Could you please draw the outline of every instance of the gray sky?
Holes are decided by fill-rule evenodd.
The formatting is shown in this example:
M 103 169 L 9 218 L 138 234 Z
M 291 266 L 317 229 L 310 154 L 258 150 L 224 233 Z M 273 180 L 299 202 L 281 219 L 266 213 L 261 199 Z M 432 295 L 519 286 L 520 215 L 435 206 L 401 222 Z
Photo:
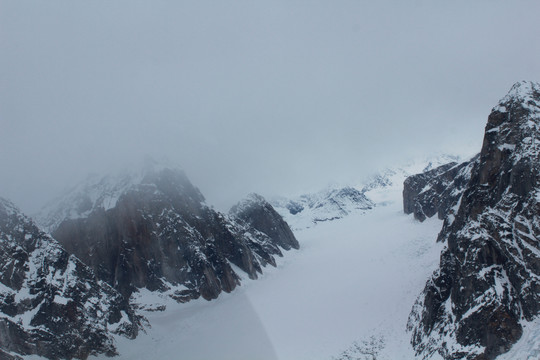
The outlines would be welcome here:
M 488 112 L 517 80 L 540 80 L 539 1 L 530 1 L 212 1 L 0 1 L 0 192 L 30 213 L 91 172 L 100 172 L 148 155 L 159 158 L 165 156 L 184 167 L 191 179 L 217 208 L 227 206 L 249 192 L 292 194 L 324 187 L 328 182 L 358 179 L 380 167 L 435 151 L 459 152 L 480 147 Z

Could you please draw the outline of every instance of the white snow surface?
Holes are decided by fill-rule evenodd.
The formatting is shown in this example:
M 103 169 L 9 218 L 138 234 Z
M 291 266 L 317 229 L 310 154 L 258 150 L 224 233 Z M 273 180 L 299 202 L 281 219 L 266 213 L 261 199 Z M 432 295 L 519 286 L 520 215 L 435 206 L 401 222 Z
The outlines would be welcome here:
M 400 167 L 387 168 L 372 176 L 352 184 L 332 184 L 317 192 L 308 194 L 304 194 L 290 198 L 277 197 L 271 200 L 272 205 L 275 209 L 285 220 L 293 231 L 303 230 L 324 222 L 337 220 L 355 213 L 364 213 L 376 206 L 382 206 L 389 202 L 402 202 L 401 193 L 404 180 L 409 176 L 431 170 L 439 166 L 454 162 L 459 163 L 468 159 L 470 155 L 453 155 L 436 153 L 423 159 L 412 160 Z M 349 188 L 364 196 L 364 200 L 357 201 L 348 192 Z M 295 213 L 291 212 L 289 207 L 291 203 L 300 207 L 301 210 Z M 397 194 L 392 191 L 399 192 L 399 199 Z
M 529 81 L 521 81 L 514 84 L 506 96 L 499 101 L 498 105 L 492 109 L 503 112 L 507 111 L 505 104 L 510 102 L 514 102 L 518 103 L 534 112 L 537 112 L 539 106 L 535 104 L 535 100 L 533 94 L 540 92 L 540 83 Z
M 414 354 L 405 329 L 408 315 L 417 296 L 422 290 L 428 277 L 437 266 L 442 245 L 434 242 L 442 223 L 437 219 L 429 219 L 423 224 L 402 213 L 401 184 L 388 187 L 373 196 L 384 200 L 384 204 L 364 213 L 357 212 L 339 220 L 321 223 L 317 226 L 295 233 L 302 247 L 299 251 L 289 252 L 279 260 L 277 268 L 267 268 L 258 281 L 243 279 L 241 287 L 229 294 L 223 294 L 215 301 L 196 300 L 182 305 L 166 298 L 159 299 L 168 306 L 165 311 L 143 311 L 152 327 L 133 341 L 117 337 L 119 359 L 277 359 L 337 359 L 355 349 L 353 345 L 365 342 L 375 335 L 377 344 L 383 344 L 377 359 L 414 359 Z M 137 302 L 156 302 L 155 294 L 146 293 L 138 295 Z M 107 359 L 102 355 L 92 359 Z

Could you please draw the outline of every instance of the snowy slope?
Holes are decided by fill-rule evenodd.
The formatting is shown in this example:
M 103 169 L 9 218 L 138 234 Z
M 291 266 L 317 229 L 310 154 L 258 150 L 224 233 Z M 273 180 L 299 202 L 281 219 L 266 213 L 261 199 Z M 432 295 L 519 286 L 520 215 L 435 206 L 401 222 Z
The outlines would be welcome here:
M 357 211 L 364 212 L 373 208 L 374 204 L 362 192 L 355 188 L 350 186 L 343 187 L 329 187 L 316 193 L 310 194 L 304 194 L 292 199 L 280 198 L 275 199 L 272 203 L 273 206 L 294 230 L 299 230 L 311 227 L 318 223 L 323 222 L 337 220 Z
M 383 206 L 388 201 L 393 202 L 394 198 L 387 198 L 387 190 L 400 188 L 407 177 L 415 174 L 431 170 L 439 166 L 453 162 L 462 161 L 462 157 L 456 155 L 440 154 L 434 154 L 423 159 L 412 160 L 401 166 L 387 168 L 371 176 L 352 184 L 340 185 L 330 185 L 316 193 L 308 193 L 289 198 L 277 197 L 271 201 L 272 205 L 287 222 L 293 230 L 301 230 L 313 227 L 319 223 L 341 219 L 352 214 L 360 213 L 361 214 L 371 210 L 376 206 Z
M 166 312 L 143 312 L 153 327 L 134 341 L 118 339 L 119 359 L 143 359 L 147 358 L 180 359 L 339 359 L 346 352 L 356 351 L 355 343 L 361 345 L 375 334 L 377 343 L 382 340 L 384 344 L 377 359 L 414 359 L 405 328 L 411 304 L 438 262 L 441 245 L 434 242 L 441 225 L 440 220 L 430 219 L 421 224 L 402 212 L 401 185 L 397 183 L 382 190 L 371 189 L 370 195 L 386 204 L 366 213 L 357 212 L 339 220 L 321 223 L 315 227 L 296 232 L 302 249 L 278 261 L 277 268 L 268 270 L 258 281 L 244 279 L 241 287 L 210 302 L 197 300 L 181 305 L 162 298 L 168 304 Z M 140 297 L 154 295 L 147 293 Z

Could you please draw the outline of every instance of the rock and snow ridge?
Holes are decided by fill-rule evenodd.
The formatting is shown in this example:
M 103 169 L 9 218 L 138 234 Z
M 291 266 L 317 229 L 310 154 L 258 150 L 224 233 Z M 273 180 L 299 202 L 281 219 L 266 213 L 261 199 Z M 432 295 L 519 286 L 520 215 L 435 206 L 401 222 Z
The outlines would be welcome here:
M 122 296 L 108 285 L 97 279 L 91 270 L 74 256 L 67 253 L 58 242 L 40 230 L 34 223 L 9 201 L 0 198 L 0 358 L 19 359 L 18 355 L 36 354 L 50 359 L 69 358 L 85 358 L 89 355 L 103 353 L 110 355 L 117 354 L 112 334 L 121 334 L 130 338 L 135 337 L 140 327 L 140 319 Z
M 355 184 L 345 185 L 329 185 L 324 189 L 314 193 L 308 193 L 289 198 L 277 197 L 270 201 L 272 205 L 295 231 L 311 228 L 319 223 L 341 219 L 355 213 L 365 213 L 377 206 L 384 206 L 388 200 L 393 201 L 392 196 L 388 196 L 387 192 L 399 188 L 406 178 L 419 172 L 429 171 L 439 166 L 452 162 L 456 164 L 463 158 L 455 155 L 441 154 L 435 154 L 423 159 L 417 159 L 399 167 L 388 168 Z
M 208 300 L 216 298 L 222 291 L 230 292 L 240 284 L 240 270 L 248 274 L 249 278 L 256 278 L 267 264 L 275 265 L 275 256 L 282 256 L 282 250 L 297 249 L 299 245 L 289 227 L 262 197 L 252 195 L 228 214 L 219 213 L 206 205 L 204 197 L 181 170 L 159 165 L 146 167 L 141 171 L 91 180 L 76 188 L 54 204 L 49 205 L 46 213 L 39 217 L 42 224 L 69 252 L 75 254 L 95 271 L 98 277 L 112 286 L 127 297 L 139 298 L 136 293 L 141 289 L 160 292 L 182 303 L 202 296 Z M 138 304 L 145 307 L 149 304 Z
M 96 174 L 91 175 L 85 180 L 75 186 L 60 197 L 46 204 L 35 217 L 36 221 L 45 231 L 50 232 L 58 228 L 61 222 L 70 219 L 86 218 L 91 213 L 100 209 L 106 211 L 115 207 L 120 197 L 128 191 L 150 185 L 153 180 L 148 175 L 168 169 L 181 173 L 184 171 L 172 164 L 146 159 L 140 166 L 134 165 L 123 169 L 117 172 L 103 176 Z M 204 201 L 203 195 L 199 193 L 194 195 Z
M 484 300 L 494 300 L 494 302 L 489 304 L 496 304 L 497 301 L 508 299 L 511 293 L 512 297 L 515 295 L 511 288 L 519 285 L 526 271 L 531 271 L 532 277 L 529 282 L 529 289 L 537 289 L 536 281 L 537 274 L 532 269 L 519 269 L 520 264 L 514 266 L 510 260 L 517 260 L 511 256 L 518 257 L 524 255 L 534 260 L 535 250 L 534 245 L 537 246 L 538 233 L 537 233 L 538 226 L 536 221 L 535 214 L 539 214 L 536 206 L 530 207 L 536 203 L 535 199 L 539 197 L 536 190 L 532 191 L 533 196 L 520 204 L 520 200 L 517 201 L 519 205 L 515 207 L 515 200 L 519 198 L 518 193 L 531 194 L 531 188 L 528 187 L 536 181 L 531 181 L 537 179 L 526 172 L 514 171 L 528 167 L 522 163 L 532 156 L 535 165 L 539 160 L 534 157 L 535 151 L 536 137 L 534 133 L 530 140 L 523 141 L 524 146 L 517 136 L 517 143 L 508 140 L 513 137 L 499 136 L 499 134 L 511 134 L 511 129 L 505 129 L 502 123 L 496 126 L 490 127 L 490 130 L 498 128 L 490 132 L 486 131 L 486 138 L 497 133 L 497 137 L 489 140 L 491 147 L 490 151 L 496 147 L 500 153 L 499 155 L 495 150 L 495 156 L 483 156 L 481 154 L 477 162 L 475 160 L 460 168 L 457 177 L 463 177 L 462 183 L 456 184 L 455 181 L 449 181 L 448 178 L 438 178 L 437 175 L 432 182 L 427 179 L 431 186 L 423 185 L 421 188 L 416 188 L 424 198 L 415 202 L 414 198 L 413 203 L 418 204 L 419 214 L 429 217 L 428 213 L 438 213 L 439 217 L 445 218 L 445 226 L 438 237 L 445 241 L 449 248 L 443 253 L 443 257 L 459 256 L 465 253 L 465 257 L 457 260 L 473 259 L 471 262 L 472 267 L 468 269 L 464 267 L 461 270 L 470 272 L 471 277 L 462 282 L 464 285 L 474 283 L 474 285 L 479 284 L 488 288 L 486 292 L 488 296 L 496 295 L 491 299 L 484 297 Z M 445 277 L 443 267 L 450 264 L 441 261 L 441 268 L 426 285 L 426 290 L 415 307 L 415 312 L 412 312 L 409 323 L 412 331 L 420 330 L 423 331 L 425 328 L 421 328 L 427 320 L 424 319 L 433 314 L 432 318 L 440 322 L 441 318 L 436 318 L 440 314 L 435 311 L 440 310 L 447 318 L 442 317 L 443 323 L 441 325 L 433 327 L 430 334 L 417 332 L 422 338 L 420 341 L 426 340 L 420 344 L 429 344 L 423 349 L 419 348 L 419 343 L 415 344 L 419 357 L 440 358 L 440 356 L 451 358 L 452 355 L 457 357 L 478 356 L 478 359 L 491 358 L 496 355 L 492 353 L 486 355 L 479 352 L 482 351 L 482 345 L 465 346 L 459 343 L 456 335 L 459 332 L 459 326 L 463 326 L 463 324 L 459 324 L 459 312 L 462 312 L 461 321 L 473 318 L 483 311 L 481 303 L 465 304 L 470 307 L 456 310 L 458 306 L 454 306 L 453 301 L 463 295 L 461 288 L 458 289 L 456 286 L 461 284 L 455 277 Z M 351 227 L 355 221 L 359 221 L 363 216 L 356 217 L 353 211 L 347 215 L 351 215 L 349 219 L 342 219 L 340 222 L 325 222 L 318 225 L 317 229 L 307 229 L 302 232 L 302 237 L 307 238 L 315 236 L 316 232 L 322 240 L 315 243 L 310 244 L 309 251 L 310 260 L 320 260 L 323 265 L 340 265 L 336 267 L 339 271 L 330 271 L 334 276 L 330 276 L 325 273 L 329 272 L 329 269 L 320 270 L 317 279 L 325 278 L 329 280 L 324 288 L 324 291 L 318 291 L 321 287 L 318 282 L 316 287 L 302 282 L 313 277 L 310 273 L 309 276 L 302 276 L 303 267 L 310 264 L 307 261 L 297 266 L 292 266 L 289 269 L 296 271 L 297 277 L 292 280 L 290 287 L 285 282 L 278 287 L 280 290 L 296 289 L 298 284 L 307 285 L 313 292 L 312 294 L 317 296 L 326 295 L 329 287 L 334 290 L 331 297 L 337 297 L 340 291 L 350 290 L 350 282 L 345 287 L 340 287 L 337 283 L 342 280 L 337 277 L 342 276 L 351 281 L 358 277 L 358 274 L 371 273 L 371 267 L 363 267 L 361 271 L 355 273 L 356 277 L 346 276 L 352 272 L 351 270 L 358 269 L 351 266 L 361 257 L 361 263 L 373 262 L 370 266 L 373 266 L 387 259 L 387 253 L 374 259 L 368 256 L 371 246 L 365 246 L 365 251 L 359 251 L 356 245 L 379 235 L 380 229 L 371 229 L 373 233 L 356 237 L 350 241 L 341 241 L 340 244 L 349 246 L 347 249 L 350 252 L 343 254 L 341 250 L 330 253 L 335 254 L 339 262 L 328 264 L 328 251 L 331 251 L 332 248 L 325 248 L 325 251 L 311 252 L 316 249 L 315 245 L 322 246 L 324 243 L 328 243 L 328 238 L 336 236 L 335 231 L 338 227 L 333 225 L 345 221 Z M 276 318 L 277 313 L 280 316 L 287 314 L 293 317 L 298 311 L 301 311 L 304 306 L 299 307 L 290 301 L 295 299 L 294 296 L 283 301 L 289 305 L 277 312 L 264 312 L 271 303 L 268 301 L 268 294 L 272 294 L 272 291 L 263 290 L 262 286 L 251 286 L 258 287 L 259 294 L 253 294 L 254 300 L 254 306 L 260 307 L 261 314 L 260 317 L 269 322 L 268 331 L 272 331 L 272 328 L 275 328 L 272 337 L 277 337 L 279 339 L 285 338 L 288 334 L 299 335 L 299 332 L 276 331 L 276 329 L 289 330 L 277 327 L 279 321 L 272 321 L 272 318 Z M 526 108 L 526 115 L 532 117 L 539 112 L 533 108 L 537 102 L 538 86 L 534 84 L 525 84 L 525 87 L 531 90 L 533 95 L 526 95 L 531 92 L 529 90 L 525 91 L 522 89 L 518 91 L 516 88 L 515 95 L 501 104 L 493 112 L 497 115 L 496 112 L 504 114 L 508 111 L 509 118 L 514 119 L 514 115 L 517 115 L 518 121 L 521 125 L 520 109 Z M 234 228 L 236 234 L 237 232 L 242 233 L 244 237 L 251 237 L 251 245 L 248 246 L 257 254 L 256 251 L 252 249 L 267 250 L 269 244 L 267 241 L 270 237 L 268 234 L 262 237 L 263 231 L 253 227 L 251 224 L 236 217 L 239 210 L 249 209 L 251 207 L 242 204 L 229 215 L 220 216 L 228 221 L 226 225 L 229 231 Z M 513 353 L 516 357 L 513 358 L 526 358 L 535 352 L 538 353 L 538 337 L 534 335 L 538 334 L 538 317 L 531 317 L 529 320 L 524 313 L 519 323 L 521 325 L 523 334 L 517 345 L 519 347 L 502 356 L 501 358 L 508 358 Z M 188 348 L 191 345 L 185 342 L 193 338 L 189 336 L 192 332 L 189 327 L 192 326 L 195 333 L 197 332 L 197 329 L 204 328 L 204 326 L 178 317 L 178 326 L 174 328 L 179 332 L 167 337 L 167 333 L 159 333 L 165 336 L 157 344 L 166 347 L 166 342 L 183 341 L 184 347 L 181 348 L 189 354 L 189 352 L 197 354 L 197 347 L 205 343 L 204 341 L 198 344 L 192 345 L 191 348 Z M 353 309 L 346 316 L 358 315 L 358 324 L 369 322 L 369 313 L 365 313 L 368 308 L 362 310 L 355 310 L 360 308 L 373 297 L 370 290 L 370 296 L 362 296 L 364 288 L 354 293 L 354 307 L 347 307 L 347 309 Z M 371 187 L 370 190 L 365 192 L 367 198 L 376 204 L 384 204 L 388 197 L 388 187 Z M 402 247 L 392 253 L 390 257 L 393 261 L 387 262 L 386 265 L 396 265 L 394 276 L 406 274 L 406 270 L 398 265 L 403 265 L 403 262 L 394 260 L 406 260 L 404 257 L 395 258 L 394 253 L 401 253 Z M 65 214 L 75 214 L 67 217 L 69 219 L 84 223 L 93 211 L 90 211 L 85 215 L 84 212 L 67 212 Z M 375 346 L 381 359 L 406 359 L 412 358 L 397 352 L 392 354 L 400 354 L 401 357 L 389 356 L 385 350 L 387 348 L 378 348 L 378 345 Z M 443 194 L 445 200 L 447 196 L 455 196 L 459 198 L 456 204 L 453 201 L 442 201 L 434 205 L 433 199 L 437 198 L 434 194 Z M 116 206 L 105 209 L 106 206 L 97 207 L 107 214 L 125 200 L 121 200 L 122 196 L 110 196 Z M 174 351 L 178 351 L 177 346 L 174 346 L 168 350 L 173 351 L 168 353 L 163 348 L 146 350 L 146 353 L 154 355 L 154 350 L 159 350 L 159 354 L 179 355 Z M 136 342 L 122 347 L 122 350 L 136 349 L 132 351 L 132 354 L 143 353 L 145 349 L 139 347 Z M 472 263 L 481 257 L 494 263 L 486 267 L 483 266 L 473 267 Z M 399 242 L 400 246 L 411 245 L 396 241 L 395 232 L 385 238 L 385 241 L 395 241 L 396 246 Z M 442 292 L 436 293 L 437 290 L 447 290 L 450 295 L 443 304 L 436 304 L 445 295 Z M 146 193 L 146 189 L 155 189 L 159 187 L 157 184 L 147 184 L 137 191 Z M 379 294 L 378 287 L 385 284 L 378 284 L 377 278 L 370 283 L 375 294 Z M 479 198 L 477 195 L 485 195 L 482 198 L 488 203 L 489 212 L 487 213 L 480 211 L 486 208 L 485 204 L 478 202 Z M 469 186 L 477 177 L 487 180 L 477 185 L 474 190 Z M 463 226 L 463 222 L 473 217 L 477 218 L 474 226 Z M 497 242 L 502 239 L 505 242 L 512 236 L 516 244 L 503 243 L 501 247 L 497 247 Z M 290 348 L 287 350 L 287 345 L 284 350 L 283 343 L 276 347 L 280 353 L 291 354 Z M 505 231 L 501 233 L 493 233 L 491 227 L 485 225 L 501 226 Z M 234 329 L 230 329 L 229 326 L 220 326 L 219 328 L 224 332 L 213 331 L 219 335 L 229 330 L 234 333 Z M 339 297 L 340 301 L 343 301 L 340 306 L 347 306 L 351 297 Z M 511 153 L 516 155 L 516 149 L 519 149 L 521 145 L 525 151 L 526 156 L 517 154 L 518 156 L 509 155 Z M 423 247 L 428 245 L 423 243 L 422 246 L 405 248 L 412 251 L 423 251 Z M 525 297 L 529 295 L 538 295 L 538 290 L 527 291 L 527 288 L 523 291 Z M 217 303 L 229 310 L 230 309 L 225 306 L 232 296 L 225 296 L 227 301 L 218 301 Z M 379 299 L 401 298 L 401 293 L 392 293 L 394 296 L 386 296 Z M 514 100 L 519 98 L 527 99 L 527 106 L 520 106 L 519 101 Z M 302 320 L 312 320 L 312 317 L 320 316 L 320 313 L 310 314 Z M 511 174 L 498 182 L 497 174 Z M 251 199 L 253 203 L 260 205 L 259 197 L 252 196 Z M 442 356 L 433 351 L 430 351 L 441 345 Z M 504 171 L 497 171 L 496 167 L 503 168 L 511 163 L 510 169 Z M 387 218 L 381 216 L 381 220 L 377 224 L 385 226 Z M 486 318 L 477 318 L 472 320 L 478 323 L 482 322 L 487 323 Z M 381 209 L 381 206 L 366 214 L 366 218 Z M 536 129 L 536 121 L 528 124 L 528 129 Z M 67 297 L 58 297 L 57 299 L 60 304 L 66 302 Z M 501 204 L 497 202 L 497 196 L 500 196 L 507 201 Z M 170 325 L 169 312 L 161 317 L 167 317 L 167 320 L 162 321 Z M 475 246 L 479 244 L 487 245 L 476 252 Z M 427 312 L 423 313 L 428 305 L 433 306 L 429 315 Z M 260 253 L 255 256 L 260 263 L 264 257 Z M 183 284 L 178 290 L 192 290 Z M 245 312 L 245 306 L 238 310 L 237 314 L 243 314 Z M 477 280 L 485 280 L 484 282 L 475 283 L 477 275 L 483 275 Z M 343 352 L 343 358 L 346 358 L 350 352 L 348 349 Z M 236 273 L 240 274 L 237 270 L 238 268 L 233 263 L 231 266 Z M 181 333 L 186 336 L 187 340 L 178 339 Z M 213 323 L 207 326 L 207 329 L 211 329 L 217 326 Z M 504 186 L 504 182 L 510 178 L 509 182 L 511 186 Z M 427 291 L 433 291 L 434 296 L 428 297 Z M 295 329 L 299 328 L 292 322 L 289 327 Z M 355 226 L 355 232 L 366 230 Z M 512 271 L 518 269 L 518 276 L 512 275 Z M 315 354 L 317 350 L 324 349 L 323 345 L 312 351 Z M 313 326 L 308 330 L 312 331 L 321 327 Z M 452 234 L 458 229 L 463 232 L 461 234 Z M 422 272 L 420 267 L 414 268 L 414 271 Z M 254 239 L 261 239 L 257 244 L 253 244 Z M 331 311 L 325 306 L 320 308 L 325 311 Z M 470 339 L 476 334 L 465 334 Z M 414 225 L 407 222 L 407 226 L 412 229 Z M 481 175 L 479 169 L 483 168 L 486 171 Z M 398 305 L 390 302 L 388 309 L 391 309 L 391 306 Z M 286 312 L 288 307 L 294 309 L 295 311 Z M 384 179 L 379 179 L 380 185 L 385 183 Z M 509 228 L 507 223 L 511 219 L 513 222 Z M 159 190 L 151 194 L 156 195 L 163 190 Z M 306 297 L 306 305 L 312 298 Z M 319 298 L 316 304 L 324 304 Z M 515 303 L 520 303 L 523 300 L 518 298 Z M 435 219 L 427 221 L 429 226 Z M 197 318 L 208 319 L 207 315 Z M 528 213 L 523 213 L 523 210 L 528 208 Z M 472 326 L 470 328 L 473 332 L 477 330 Z M 459 165 L 452 167 L 448 171 L 460 166 Z M 295 293 L 299 296 L 302 296 L 302 292 Z M 489 190 L 481 193 L 477 190 Z M 530 214 L 533 220 L 527 220 Z M 405 219 L 400 218 L 400 222 L 405 222 Z M 501 261 L 501 254 L 506 257 Z M 435 284 L 437 288 L 435 289 L 430 285 Z M 305 341 L 307 336 L 305 336 L 300 340 Z M 339 323 L 337 322 L 334 325 L 339 328 Z M 350 349 L 356 349 L 357 346 L 352 346 Z M 369 226 L 369 222 L 361 224 Z M 485 311 L 485 313 L 493 314 L 493 312 Z M 419 256 L 414 252 L 415 259 Z M 468 200 L 473 200 L 474 206 Z M 319 228 L 322 230 L 322 234 L 319 234 Z M 171 286 L 170 283 L 165 283 L 166 286 Z M 499 194 L 499 191 L 502 188 L 502 194 Z M 312 267 L 313 270 L 317 270 L 317 267 Z M 361 345 L 363 342 L 354 342 Z M 407 282 L 412 279 L 407 277 Z M 361 192 L 364 187 L 358 189 Z M 491 201 L 495 201 L 495 204 L 491 204 Z M 511 245 L 517 245 L 512 249 Z M 399 282 L 395 282 L 395 285 L 399 285 Z M 205 331 L 201 331 L 202 334 L 206 334 Z M 513 218 L 517 212 L 518 216 Z M 453 192 L 454 188 L 459 188 Z M 195 201 L 199 196 L 195 196 Z M 523 312 L 523 307 L 519 310 Z M 309 312 L 303 311 L 302 314 Z M 444 319 L 448 320 L 445 324 Z M 174 227 L 171 228 L 174 233 Z M 321 358 L 321 356 L 312 358 Z M 262 357 L 262 358 L 271 358 L 271 357 Z M 464 182 L 467 186 L 463 186 Z M 471 247 L 469 243 L 473 243 Z M 455 266 L 455 262 L 451 266 Z M 298 357 L 290 357 L 290 358 L 298 358 Z M 453 249 L 450 245 L 453 244 Z M 289 273 L 294 275 L 294 272 Z M 493 335 L 490 340 L 493 340 Z M 197 307 L 201 302 L 199 301 Z M 328 323 L 321 323 L 327 325 Z
M 457 210 L 456 206 L 470 179 L 472 170 L 479 160 L 479 155 L 477 155 L 470 160 L 460 163 L 452 162 L 422 173 L 408 177 L 404 182 L 403 195 L 403 203 L 404 211 L 407 215 L 413 213 L 417 220 L 422 221 L 437 214 L 439 219 L 443 220 L 449 216 L 453 216 Z
M 277 260 L 277 268 L 267 268 L 257 281 L 248 279 L 245 274 L 240 287 L 230 294 L 223 294 L 210 303 L 199 299 L 180 305 L 169 298 L 165 312 L 141 312 L 153 326 L 145 334 L 141 334 L 135 341 L 120 339 L 118 344 L 120 355 L 118 360 L 140 358 L 181 359 L 255 359 L 259 360 L 294 359 L 324 360 L 339 359 L 372 359 L 369 353 L 377 353 L 377 360 L 410 360 L 415 357 L 405 327 L 410 308 L 429 276 L 437 266 L 442 245 L 434 241 L 442 223 L 439 219 L 429 219 L 421 224 L 401 211 L 401 183 L 397 181 L 384 188 L 374 189 L 367 194 L 381 204 L 366 212 L 356 211 L 338 220 L 321 222 L 315 226 L 294 232 L 302 248 Z M 398 173 L 392 179 L 403 178 Z M 420 172 L 425 166 L 416 166 Z M 143 296 L 152 296 L 146 290 Z
M 293 199 L 278 198 L 273 201 L 273 205 L 293 228 L 297 230 L 310 227 L 320 222 L 330 221 L 339 219 L 357 211 L 366 211 L 372 209 L 374 205 L 372 201 L 367 198 L 364 193 L 353 187 L 348 186 L 337 188 L 329 188 L 313 194 L 305 194 Z
M 412 335 L 412 343 L 419 357 L 426 359 L 439 355 L 446 359 L 493 359 L 506 352 L 525 334 L 538 334 L 538 316 L 540 312 L 540 150 L 540 84 L 519 81 L 489 114 L 482 150 L 479 155 L 469 162 L 409 178 L 404 191 L 404 207 L 420 220 L 438 213 L 445 220 L 438 239 L 447 245 L 441 255 L 440 266 L 427 283 L 411 312 L 408 328 Z M 539 353 L 540 339 L 527 335 L 514 352 L 525 359 Z
M 221 214 L 206 205 L 204 197 L 190 182 L 182 171 L 165 166 L 151 164 L 140 171 L 126 172 L 121 175 L 90 179 L 47 207 L 39 218 L 43 226 L 54 238 L 44 232 L 7 200 L 0 200 L 0 358 L 17 359 L 28 354 L 50 359 L 69 358 L 85 358 L 102 353 L 108 356 L 117 354 L 115 341 L 121 341 L 120 335 L 135 338 L 146 319 L 139 314 L 164 309 L 168 301 L 183 303 L 196 298 L 215 299 L 222 291 L 229 292 L 239 285 L 244 275 L 255 280 L 267 264 L 276 265 L 276 257 L 283 257 L 282 250 L 298 249 L 299 245 L 294 235 L 278 213 L 260 196 L 253 194 L 231 209 L 230 214 Z

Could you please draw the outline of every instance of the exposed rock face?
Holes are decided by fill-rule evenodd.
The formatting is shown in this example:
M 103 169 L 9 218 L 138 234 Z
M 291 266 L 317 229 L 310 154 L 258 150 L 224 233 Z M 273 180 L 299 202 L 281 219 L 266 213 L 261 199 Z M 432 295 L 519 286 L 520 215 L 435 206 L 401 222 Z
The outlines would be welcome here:
M 522 82 L 514 85 L 509 93 L 492 111 L 488 119 L 483 146 L 478 159 L 462 167 L 471 167 L 470 179 L 458 201 L 446 198 L 441 203 L 452 202 L 457 211 L 446 217 L 439 239 L 448 243 L 441 256 L 440 268 L 429 281 L 414 307 L 409 319 L 409 329 L 412 333 L 412 343 L 418 354 L 426 358 L 438 351 L 445 359 L 492 359 L 508 350 L 522 335 L 522 320 L 530 321 L 540 313 L 540 187 L 539 180 L 540 150 L 540 84 Z M 433 197 L 417 198 L 413 202 L 418 203 L 423 214 L 432 213 L 440 205 L 426 206 Z M 440 193 L 443 198 L 449 195 L 453 186 L 460 193 L 459 184 L 446 183 L 451 187 Z M 448 180 L 433 178 L 430 183 L 443 183 Z M 445 177 L 444 172 L 438 177 Z
M 74 256 L 67 253 L 59 243 L 38 229 L 36 225 L 10 202 L 0 198 L 0 349 L 0 358 L 18 358 L 12 353 L 24 355 L 35 354 L 51 359 L 68 358 L 85 358 L 89 355 L 103 353 L 113 356 L 116 352 L 112 337 L 112 333 L 135 337 L 139 328 L 139 320 L 122 296 L 108 285 L 98 280 L 90 269 Z
M 22 358 L 16 355 L 10 354 L 1 349 L 0 350 L 0 359 L 5 360 L 22 360 Z
M 278 245 L 286 250 L 295 249 L 299 249 L 299 244 L 288 225 L 278 213 L 274 209 L 262 196 L 255 194 L 250 194 L 248 198 L 236 205 L 231 209 L 230 214 L 239 221 L 267 235 L 272 243 Z
M 248 213 L 239 213 L 240 219 L 218 213 L 206 205 L 204 198 L 180 170 L 162 169 L 146 169 L 139 175 L 124 176 L 116 179 L 106 178 L 84 186 L 74 194 L 68 195 L 68 199 L 87 199 L 86 205 L 82 210 L 62 207 L 63 201 L 46 216 L 44 224 L 69 252 L 77 255 L 96 272 L 98 276 L 128 297 L 138 288 L 146 288 L 151 291 L 168 291 L 173 298 L 183 302 L 201 296 L 207 300 L 216 298 L 221 291 L 231 292 L 239 283 L 239 277 L 230 265 L 235 264 L 252 278 L 256 278 L 266 263 L 275 264 L 274 255 L 282 256 L 278 246 L 287 249 L 299 246 L 287 225 L 268 212 L 261 213 L 254 207 L 253 212 L 258 219 L 250 219 Z M 270 224 L 279 224 L 281 230 L 276 232 Z
M 476 156 L 469 161 L 458 164 L 454 162 L 441 166 L 426 172 L 408 177 L 404 182 L 403 197 L 404 212 L 407 214 L 413 213 L 417 220 L 422 221 L 437 214 L 439 219 L 443 220 L 447 216 L 457 210 L 452 208 L 457 204 L 470 179 L 473 167 L 478 162 L 479 156 Z

